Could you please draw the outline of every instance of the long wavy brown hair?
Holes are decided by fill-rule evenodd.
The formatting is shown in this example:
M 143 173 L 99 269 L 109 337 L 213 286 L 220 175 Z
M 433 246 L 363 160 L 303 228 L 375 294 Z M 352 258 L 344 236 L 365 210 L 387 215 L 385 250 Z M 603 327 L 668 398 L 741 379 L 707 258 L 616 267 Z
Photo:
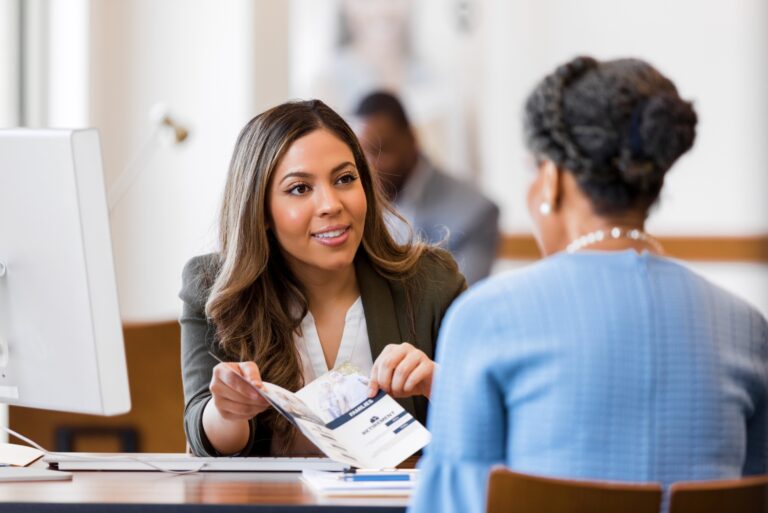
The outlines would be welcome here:
M 416 264 L 425 252 L 432 252 L 430 247 L 412 237 L 410 243 L 402 245 L 395 242 L 386 226 L 384 212 L 400 217 L 383 197 L 378 180 L 372 173 L 354 132 L 339 115 L 319 100 L 287 102 L 264 112 L 249 121 L 239 134 L 231 161 L 220 214 L 218 263 L 211 272 L 212 285 L 206 305 L 206 313 L 215 326 L 219 346 L 229 357 L 257 362 L 263 379 L 295 392 L 303 386 L 300 359 L 292 339 L 308 309 L 308 302 L 302 286 L 286 265 L 275 237 L 268 229 L 268 194 L 271 178 L 281 159 L 293 142 L 315 130 L 329 130 L 348 146 L 352 151 L 367 201 L 367 209 L 360 252 L 365 252 L 376 271 L 387 279 L 406 282 L 414 276 Z M 282 453 L 289 450 L 296 432 L 285 419 L 271 410 L 259 416 L 260 422 L 266 422 L 273 433 L 280 433 L 285 442 L 277 450 Z

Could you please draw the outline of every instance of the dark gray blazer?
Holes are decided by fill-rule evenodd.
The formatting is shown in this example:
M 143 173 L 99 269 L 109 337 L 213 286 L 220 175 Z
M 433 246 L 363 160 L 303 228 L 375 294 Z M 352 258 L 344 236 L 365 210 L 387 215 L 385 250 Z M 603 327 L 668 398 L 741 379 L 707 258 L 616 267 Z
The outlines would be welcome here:
M 420 259 L 416 276 L 410 284 L 414 316 L 412 324 L 407 314 L 406 290 L 402 283 L 386 279 L 375 271 L 366 255 L 361 250 L 355 260 L 355 269 L 364 309 L 372 356 L 375 360 L 387 344 L 409 341 L 433 359 L 439 327 L 449 305 L 466 287 L 466 282 L 451 259 L 451 265 L 445 264 L 433 254 L 427 253 Z M 211 283 L 211 270 L 216 258 L 213 254 L 192 258 L 186 265 L 183 272 L 183 283 L 180 297 L 183 301 L 183 311 L 180 319 L 182 344 L 181 357 L 185 404 L 184 427 L 191 450 L 198 455 L 218 455 L 202 429 L 202 412 L 211 396 L 209 389 L 213 367 L 218 363 L 208 352 L 218 353 L 214 327 L 205 316 L 204 309 Z M 251 422 L 251 434 L 247 445 L 240 455 L 269 455 L 272 434 L 256 417 Z M 398 400 L 406 410 L 425 424 L 428 401 L 423 397 L 412 397 Z M 436 249 L 432 251 L 448 255 L 442 250 Z
M 495 259 L 500 236 L 499 227 L 499 209 L 496 204 L 470 184 L 456 178 L 436 168 L 425 158 L 421 156 L 416 172 L 423 174 L 418 185 L 407 181 L 395 201 L 396 208 L 402 211 L 416 231 L 420 235 L 428 242 L 433 244 L 443 240 L 448 236 L 445 247 L 452 253 L 469 285 L 489 275 Z M 406 239 L 400 236 L 401 242 Z

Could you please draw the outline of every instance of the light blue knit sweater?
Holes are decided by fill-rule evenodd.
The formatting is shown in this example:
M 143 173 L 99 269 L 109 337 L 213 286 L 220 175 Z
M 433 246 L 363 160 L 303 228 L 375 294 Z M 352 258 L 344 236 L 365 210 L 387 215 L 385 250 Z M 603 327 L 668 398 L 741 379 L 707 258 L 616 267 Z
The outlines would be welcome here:
M 493 464 L 504 464 L 520 472 L 573 478 L 671 483 L 680 480 L 716 479 L 768 472 L 768 324 L 755 309 L 676 262 L 665 258 L 628 251 L 557 254 L 525 269 L 494 277 L 471 289 L 452 306 L 442 326 L 436 358 L 441 367 L 435 379 L 428 426 L 434 437 L 421 462 L 422 474 L 412 505 L 412 512 L 484 512 L 487 474 Z

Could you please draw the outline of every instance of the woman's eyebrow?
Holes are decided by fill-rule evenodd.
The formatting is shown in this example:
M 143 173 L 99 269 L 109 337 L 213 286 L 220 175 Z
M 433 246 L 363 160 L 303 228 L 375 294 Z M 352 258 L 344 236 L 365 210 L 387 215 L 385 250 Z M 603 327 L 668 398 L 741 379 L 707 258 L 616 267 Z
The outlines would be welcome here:
M 280 181 L 279 184 L 290 178 L 296 178 L 309 179 L 314 178 L 314 174 L 305 171 L 297 170 L 286 174 Z M 331 174 L 336 173 L 348 167 L 356 167 L 354 163 L 349 161 L 345 161 L 337 165 L 331 170 Z
M 331 170 L 331 174 L 333 174 L 348 167 L 356 167 L 354 163 L 352 162 L 346 161 L 341 163 L 336 166 Z
M 295 177 L 299 178 L 308 179 L 315 177 L 313 174 L 305 171 L 294 171 L 285 175 L 280 181 L 281 183 L 290 178 L 295 178 Z

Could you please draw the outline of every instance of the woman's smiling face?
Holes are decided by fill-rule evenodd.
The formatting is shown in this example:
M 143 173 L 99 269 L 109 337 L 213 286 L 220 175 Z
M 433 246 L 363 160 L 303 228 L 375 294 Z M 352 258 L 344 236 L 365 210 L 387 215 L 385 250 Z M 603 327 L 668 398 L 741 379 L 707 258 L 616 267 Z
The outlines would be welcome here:
M 365 194 L 351 149 L 331 131 L 322 128 L 313 131 L 293 142 L 280 161 L 271 178 L 268 203 L 269 224 L 289 265 L 296 274 L 316 271 L 338 271 L 352 264 L 363 235 L 367 205 Z

